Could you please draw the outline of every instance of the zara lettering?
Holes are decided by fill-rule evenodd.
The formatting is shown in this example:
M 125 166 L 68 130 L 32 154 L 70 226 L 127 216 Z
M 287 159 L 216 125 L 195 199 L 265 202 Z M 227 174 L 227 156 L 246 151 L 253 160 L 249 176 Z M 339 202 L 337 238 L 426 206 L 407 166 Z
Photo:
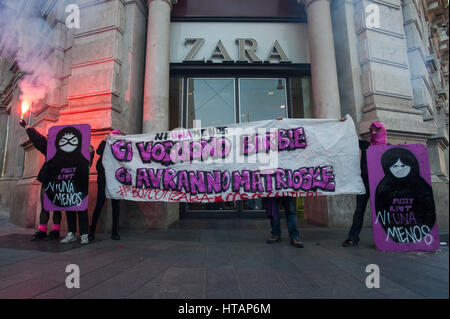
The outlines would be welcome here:
M 205 61 L 205 57 L 201 58 L 195 58 L 205 42 L 205 38 L 185 38 L 185 46 L 192 45 L 192 46 L 182 62 L 204 62 L 212 63 L 214 60 L 223 62 L 256 63 L 270 63 L 271 60 L 277 60 L 281 63 L 289 63 L 293 62 L 289 59 L 278 41 L 276 40 L 269 51 L 266 60 L 262 62 L 261 58 L 256 55 L 256 50 L 258 45 L 256 40 L 251 38 L 237 38 L 236 43 L 238 47 L 238 53 L 239 55 L 237 61 L 233 60 L 221 40 L 218 41 L 209 58 Z

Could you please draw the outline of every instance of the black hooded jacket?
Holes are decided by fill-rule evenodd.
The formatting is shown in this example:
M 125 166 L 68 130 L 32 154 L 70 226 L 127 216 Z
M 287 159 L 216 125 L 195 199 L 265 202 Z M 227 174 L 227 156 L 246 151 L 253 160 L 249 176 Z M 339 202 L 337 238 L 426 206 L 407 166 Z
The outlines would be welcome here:
M 368 141 L 360 140 L 359 141 L 359 147 L 361 151 L 360 167 L 361 171 L 361 176 L 364 183 L 364 184 L 368 185 L 369 181 L 368 180 L 368 174 L 367 157 L 366 152 L 369 147 L 370 147 L 370 143 Z
M 31 127 L 30 127 L 26 129 L 27 134 L 35 148 L 45 156 L 46 156 L 47 146 L 47 138 L 42 135 L 35 129 Z M 37 178 L 39 182 L 43 183 L 47 182 L 44 174 L 44 169 L 43 169 L 46 164 L 44 163 L 39 172 Z
M 99 145 L 96 151 L 96 152 L 99 156 L 98 161 L 97 159 L 96 167 L 98 175 L 97 180 L 98 183 L 102 183 L 104 185 L 106 184 L 105 171 L 102 161 L 104 150 L 106 145 L 106 141 L 103 140 Z

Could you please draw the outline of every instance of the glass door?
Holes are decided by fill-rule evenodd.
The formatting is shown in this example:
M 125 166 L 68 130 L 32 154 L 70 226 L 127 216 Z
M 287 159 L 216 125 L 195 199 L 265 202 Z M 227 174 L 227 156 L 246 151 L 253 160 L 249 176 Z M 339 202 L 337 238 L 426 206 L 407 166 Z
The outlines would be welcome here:
M 248 122 L 274 119 L 279 117 L 288 118 L 288 112 L 286 82 L 286 78 L 241 78 L 238 80 L 239 88 L 239 96 L 240 122 Z M 263 211 L 262 199 L 253 199 L 240 202 L 240 206 L 241 215 L 248 215 L 250 211 Z
M 273 119 L 279 117 L 288 117 L 287 110 L 286 79 L 282 78 L 275 79 L 271 78 L 255 79 L 257 78 L 239 78 L 239 95 L 240 117 L 240 122 L 247 122 Z
M 220 126 L 236 123 L 236 114 L 235 83 L 235 78 L 187 78 L 186 93 L 186 115 L 185 120 L 188 128 L 199 127 L 209 127 Z M 236 217 L 238 210 L 237 202 L 225 202 L 221 203 L 186 203 L 185 210 L 192 213 L 205 211 L 213 217 L 219 215 L 223 217 L 221 213 L 225 210 L 227 217 Z
M 288 117 L 288 111 L 287 78 L 186 78 L 185 99 L 183 123 L 185 127 L 206 127 L 273 119 L 279 117 Z M 264 215 L 261 199 L 220 203 L 189 203 L 185 205 L 185 212 L 192 215 L 205 213 L 205 217 L 215 217 L 260 216 Z
M 198 126 L 204 127 L 219 126 L 227 124 L 233 124 L 236 122 L 235 117 L 235 78 L 189 78 L 187 81 L 187 106 L 187 116 L 186 120 L 188 128 L 192 128 L 194 120 L 199 121 Z

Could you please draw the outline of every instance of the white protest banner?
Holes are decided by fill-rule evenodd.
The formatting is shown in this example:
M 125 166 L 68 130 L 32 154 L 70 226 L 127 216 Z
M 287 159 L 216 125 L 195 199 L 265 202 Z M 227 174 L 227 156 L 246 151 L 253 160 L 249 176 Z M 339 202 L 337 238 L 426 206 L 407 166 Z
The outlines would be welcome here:
M 121 136 L 117 135 L 109 136 L 105 149 L 103 159 L 106 175 L 106 197 L 138 201 L 156 201 L 208 203 L 283 196 L 308 196 L 350 194 L 363 194 L 365 190 L 360 174 L 360 163 L 358 139 L 352 119 L 348 115 L 346 121 L 327 119 L 288 119 L 261 121 L 218 127 L 183 129 L 166 132 Z

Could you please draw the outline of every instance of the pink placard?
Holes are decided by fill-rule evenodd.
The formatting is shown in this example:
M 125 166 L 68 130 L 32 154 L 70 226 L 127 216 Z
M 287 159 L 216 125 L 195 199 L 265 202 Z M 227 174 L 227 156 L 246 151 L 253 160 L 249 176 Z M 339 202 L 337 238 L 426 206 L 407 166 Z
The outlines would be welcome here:
M 70 211 L 82 211 L 87 209 L 88 205 L 89 169 L 90 155 L 89 157 L 90 135 L 91 129 L 89 125 L 85 124 L 73 125 L 55 126 L 50 128 L 48 133 L 46 161 L 43 168 L 45 170 L 46 182 L 44 186 L 44 209 L 51 211 L 59 210 Z
M 371 146 L 367 151 L 367 156 L 372 214 L 372 220 L 374 239 L 377 248 L 381 250 L 400 251 L 433 251 L 438 249 L 440 245 L 432 187 L 427 148 L 420 144 L 405 144 L 403 145 L 383 145 Z

